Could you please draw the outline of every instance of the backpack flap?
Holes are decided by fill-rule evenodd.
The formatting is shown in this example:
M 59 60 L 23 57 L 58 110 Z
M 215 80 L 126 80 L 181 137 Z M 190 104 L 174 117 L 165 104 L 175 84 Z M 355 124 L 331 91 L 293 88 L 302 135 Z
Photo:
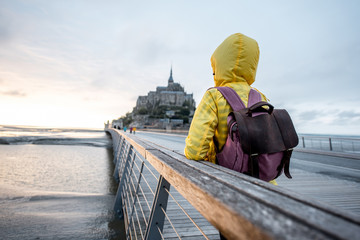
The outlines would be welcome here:
M 248 154 L 259 154 L 281 152 L 294 147 L 298 144 L 298 138 L 294 127 L 290 117 L 286 110 L 281 109 L 271 110 L 261 114 L 253 116 L 252 112 L 259 112 L 259 109 L 255 111 L 253 110 L 249 112 L 249 108 L 248 108 L 232 113 L 239 127 L 237 129 L 238 135 L 243 151 Z
M 298 145 L 299 139 L 298 141 L 298 136 L 295 129 L 293 124 L 291 118 L 286 110 L 282 109 L 280 110 L 274 110 L 273 115 L 276 120 L 283 139 L 284 144 L 286 149 L 290 149 L 295 147 Z

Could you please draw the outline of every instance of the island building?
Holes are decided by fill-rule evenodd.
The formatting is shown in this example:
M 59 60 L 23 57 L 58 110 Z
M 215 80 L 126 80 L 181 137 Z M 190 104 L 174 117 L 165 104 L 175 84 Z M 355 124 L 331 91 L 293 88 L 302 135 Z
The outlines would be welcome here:
M 193 99 L 193 94 L 187 94 L 184 89 L 179 83 L 175 83 L 173 79 L 172 72 L 172 67 L 170 71 L 170 76 L 168 80 L 168 86 L 160 86 L 156 88 L 156 91 L 150 91 L 147 96 L 139 96 L 137 100 L 136 107 L 137 111 L 143 108 L 155 108 L 161 106 L 169 106 L 171 109 L 171 106 L 176 106 L 181 107 L 185 105 L 194 107 L 195 103 Z
M 136 105 L 131 113 L 129 113 L 125 116 L 117 120 L 116 124 L 125 126 L 127 125 L 139 128 L 157 128 L 164 129 L 169 128 L 176 129 L 174 128 L 184 129 L 189 128 L 195 109 L 195 102 L 193 98 L 193 94 L 189 94 L 184 91 L 184 87 L 174 81 L 172 67 L 171 68 L 167 86 L 158 86 L 155 91 L 151 91 L 145 96 L 139 96 L 137 100 Z M 123 122 L 120 124 L 120 119 Z

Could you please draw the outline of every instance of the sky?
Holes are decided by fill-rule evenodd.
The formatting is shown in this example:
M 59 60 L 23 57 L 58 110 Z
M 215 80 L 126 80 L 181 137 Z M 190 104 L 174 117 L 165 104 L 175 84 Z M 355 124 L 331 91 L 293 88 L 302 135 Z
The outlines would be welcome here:
M 85 127 L 102 128 L 105 121 L 118 118 L 134 108 L 138 96 L 144 95 L 160 86 L 166 86 L 172 65 L 174 81 L 180 83 L 187 93 L 193 93 L 195 101 L 199 103 L 206 90 L 214 85 L 210 58 L 217 46 L 229 35 L 240 32 L 258 41 L 260 50 L 260 58 L 254 86 L 265 94 L 275 108 L 285 108 L 290 113 L 298 133 L 360 135 L 360 13 L 360 2 L 348 0 L 290 1 L 281 0 L 227 1 L 200 0 L 196 1 L 124 1 L 64 0 L 60 1 L 36 0 L 0 0 L 0 124 L 63 127 Z

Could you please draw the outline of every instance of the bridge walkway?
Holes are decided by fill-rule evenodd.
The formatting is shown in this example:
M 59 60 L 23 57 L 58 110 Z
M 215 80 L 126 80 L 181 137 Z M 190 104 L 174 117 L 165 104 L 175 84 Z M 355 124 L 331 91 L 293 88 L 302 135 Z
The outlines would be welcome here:
M 205 162 L 188 161 L 178 153 L 141 140 L 137 137 L 110 130 L 114 140 L 114 148 L 115 158 L 124 159 L 116 163 L 118 171 L 115 175 L 120 177 L 118 195 L 114 210 L 121 211 L 125 218 L 127 239 L 219 239 L 218 228 L 230 239 L 358 239 L 360 232 L 360 219 L 356 216 L 345 213 L 334 208 L 284 189 L 220 167 L 216 165 Z M 301 181 L 304 185 L 311 184 L 311 177 L 308 182 Z M 302 174 L 301 170 L 296 174 Z
M 320 158 L 334 159 L 335 162 L 347 160 L 360 163 L 360 154 L 320 150 L 305 148 L 298 146 L 293 154 L 291 166 L 291 173 L 293 177 L 291 180 L 282 175 L 277 179 L 279 187 L 283 188 L 318 202 L 337 208 L 350 214 L 360 216 L 360 175 L 359 164 L 355 167 L 349 166 L 345 163 L 341 166 L 336 167 L 332 165 L 328 165 L 320 161 Z M 146 132 L 139 132 L 137 136 L 144 140 L 155 142 L 162 146 L 170 149 L 181 154 L 185 146 L 185 135 L 161 133 L 157 133 L 150 135 Z M 331 168 L 339 168 L 344 170 L 344 173 L 338 174 L 334 173 Z M 304 160 L 304 154 L 309 155 Z

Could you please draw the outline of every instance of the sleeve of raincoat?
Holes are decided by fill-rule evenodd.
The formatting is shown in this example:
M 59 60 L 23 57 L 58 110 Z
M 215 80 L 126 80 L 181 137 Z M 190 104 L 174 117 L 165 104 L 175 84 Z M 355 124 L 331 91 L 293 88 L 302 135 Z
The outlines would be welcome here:
M 188 136 L 186 139 L 186 145 L 184 151 L 185 155 L 188 159 L 197 160 L 207 160 L 208 153 L 213 144 L 213 138 L 216 128 L 218 124 L 217 107 L 215 100 L 215 89 L 213 90 L 211 89 L 206 92 L 203 97 L 196 110 L 190 127 Z

